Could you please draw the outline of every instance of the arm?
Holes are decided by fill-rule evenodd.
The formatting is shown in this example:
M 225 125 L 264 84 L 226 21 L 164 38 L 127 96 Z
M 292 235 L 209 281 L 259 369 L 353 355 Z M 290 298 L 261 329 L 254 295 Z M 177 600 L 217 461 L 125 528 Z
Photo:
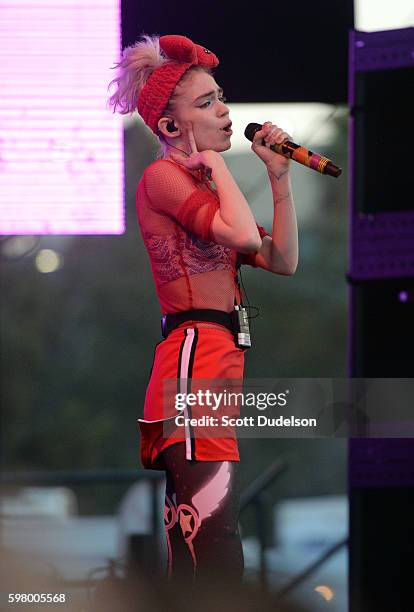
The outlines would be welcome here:
M 298 262 L 298 236 L 297 223 L 292 192 L 290 175 L 289 170 L 275 174 L 268 168 L 268 173 L 272 190 L 274 211 L 272 233 L 271 237 L 267 236 L 263 237 L 261 246 L 257 252 L 255 262 L 257 266 L 274 273 L 285 275 L 292 275 L 296 270 Z
M 175 155 L 171 155 L 172 160 L 191 170 L 209 167 L 212 173 L 212 179 L 214 180 L 219 198 L 220 204 L 212 220 L 211 227 L 211 232 L 216 242 L 226 247 L 233 248 L 242 253 L 250 253 L 258 250 L 262 242 L 253 215 L 245 198 L 227 167 L 224 160 L 220 154 L 212 150 L 198 152 L 191 126 L 189 124 L 187 134 L 191 154 L 188 158 Z
M 212 172 L 212 176 L 219 196 L 220 206 L 213 219 L 211 228 L 215 238 L 218 243 L 228 247 L 237 249 L 239 252 L 246 253 L 257 251 L 261 244 L 261 240 L 254 217 L 248 204 L 245 198 L 227 167 L 223 159 L 219 154 L 214 154 L 219 158 L 211 164 Z
M 298 233 L 296 216 L 292 192 L 290 173 L 290 160 L 280 155 L 270 151 L 267 147 L 260 144 L 264 137 L 269 146 L 275 142 L 281 142 L 289 136 L 280 129 L 268 122 L 255 135 L 252 148 L 257 155 L 265 162 L 267 169 L 272 191 L 274 211 L 273 219 L 272 236 L 264 236 L 260 247 L 255 256 L 255 265 L 273 273 L 285 275 L 292 275 L 296 270 L 298 262 Z

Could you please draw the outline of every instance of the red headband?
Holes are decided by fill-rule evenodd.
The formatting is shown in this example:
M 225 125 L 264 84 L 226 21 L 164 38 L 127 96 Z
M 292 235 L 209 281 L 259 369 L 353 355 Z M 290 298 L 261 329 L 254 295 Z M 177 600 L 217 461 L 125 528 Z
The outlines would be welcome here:
M 165 63 L 154 70 L 141 91 L 138 101 L 137 108 L 140 115 L 155 134 L 158 132 L 158 122 L 169 101 L 178 82 L 187 70 L 194 65 L 198 65 L 209 68 L 214 68 L 220 63 L 215 54 L 203 47 L 192 42 L 189 38 L 179 35 L 160 36 L 159 42 L 162 49 L 170 61 Z

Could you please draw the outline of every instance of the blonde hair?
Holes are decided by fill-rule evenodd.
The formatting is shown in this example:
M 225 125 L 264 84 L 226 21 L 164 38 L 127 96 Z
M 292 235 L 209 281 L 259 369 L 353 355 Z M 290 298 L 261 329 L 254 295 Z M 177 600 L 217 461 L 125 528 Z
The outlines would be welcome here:
M 141 39 L 133 45 L 125 48 L 123 51 L 121 60 L 113 67 L 117 69 L 117 75 L 109 84 L 108 89 L 115 84 L 117 88 L 109 98 L 108 105 L 113 108 L 113 112 L 118 112 L 122 114 L 132 114 L 136 109 L 139 95 L 152 72 L 169 60 L 165 56 L 162 51 L 159 44 L 159 36 L 151 36 L 144 34 Z

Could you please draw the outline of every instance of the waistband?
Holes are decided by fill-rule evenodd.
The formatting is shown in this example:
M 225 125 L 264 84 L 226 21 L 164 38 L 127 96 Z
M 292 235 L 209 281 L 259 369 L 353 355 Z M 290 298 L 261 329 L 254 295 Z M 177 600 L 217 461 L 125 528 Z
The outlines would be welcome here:
M 213 309 L 194 309 L 192 310 L 184 311 L 163 315 L 161 322 L 161 329 L 162 335 L 165 339 L 170 332 L 183 323 L 190 320 L 217 323 L 221 324 L 232 332 L 234 332 L 233 319 L 232 313 Z

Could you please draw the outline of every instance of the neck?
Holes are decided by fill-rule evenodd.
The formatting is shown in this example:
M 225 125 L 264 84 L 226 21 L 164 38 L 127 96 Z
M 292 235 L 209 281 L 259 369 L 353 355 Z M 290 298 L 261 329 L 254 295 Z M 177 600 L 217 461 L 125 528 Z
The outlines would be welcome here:
M 167 145 L 167 149 L 164 158 L 169 158 L 171 153 L 178 156 L 182 156 L 182 157 L 186 158 L 190 156 L 188 152 L 185 149 L 185 145 L 179 142 L 178 146 L 173 145 L 169 144 Z

